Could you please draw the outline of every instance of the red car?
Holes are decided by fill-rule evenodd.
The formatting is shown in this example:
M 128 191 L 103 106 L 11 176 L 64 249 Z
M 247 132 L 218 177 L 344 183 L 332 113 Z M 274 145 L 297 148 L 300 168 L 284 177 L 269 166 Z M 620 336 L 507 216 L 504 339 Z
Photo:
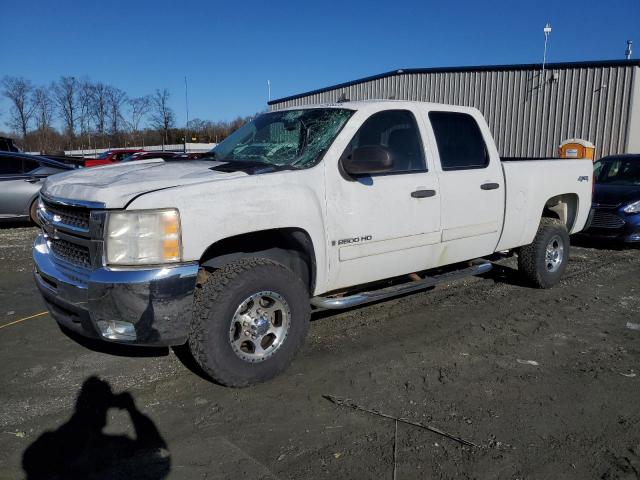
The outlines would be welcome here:
M 110 150 L 105 152 L 101 154 L 95 159 L 85 159 L 84 166 L 86 167 L 90 167 L 102 165 L 107 165 L 113 163 L 119 162 L 124 158 L 132 154 L 145 151 L 141 149 L 118 149 L 116 150 Z

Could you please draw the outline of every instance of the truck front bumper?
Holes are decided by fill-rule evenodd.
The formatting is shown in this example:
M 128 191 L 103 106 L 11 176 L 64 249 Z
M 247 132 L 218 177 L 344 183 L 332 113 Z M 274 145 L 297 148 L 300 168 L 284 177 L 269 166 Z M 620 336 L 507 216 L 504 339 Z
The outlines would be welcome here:
M 36 238 L 33 249 L 33 257 L 35 264 L 35 281 L 53 318 L 61 325 L 72 331 L 87 337 L 122 343 L 151 346 L 179 345 L 185 343 L 193 306 L 193 298 L 198 270 L 198 263 L 187 263 L 162 267 L 138 269 L 110 269 L 104 267 L 88 271 L 80 269 L 57 258 L 50 249 L 45 236 L 41 234 Z

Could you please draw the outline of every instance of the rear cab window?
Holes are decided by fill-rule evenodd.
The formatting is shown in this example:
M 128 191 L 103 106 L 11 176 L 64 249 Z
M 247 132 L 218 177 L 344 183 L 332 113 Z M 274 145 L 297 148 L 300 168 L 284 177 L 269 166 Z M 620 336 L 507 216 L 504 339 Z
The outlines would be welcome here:
M 489 154 L 481 131 L 475 119 L 469 114 L 457 112 L 431 111 L 428 116 L 432 126 L 440 158 L 442 171 L 474 169 L 486 168 L 489 164 Z

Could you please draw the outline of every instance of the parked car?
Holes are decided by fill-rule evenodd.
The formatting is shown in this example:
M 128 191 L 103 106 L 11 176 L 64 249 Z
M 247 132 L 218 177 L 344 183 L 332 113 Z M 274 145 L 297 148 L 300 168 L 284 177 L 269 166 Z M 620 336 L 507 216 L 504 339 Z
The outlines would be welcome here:
M 628 154 L 603 157 L 594 164 L 594 172 L 595 186 L 590 225 L 584 233 L 589 236 L 598 237 L 625 242 L 640 242 L 640 154 Z
M 13 152 L 0 152 L 0 220 L 29 220 L 38 223 L 37 211 L 37 198 L 44 179 L 55 174 L 74 169 L 74 167 L 48 158 Z
M 160 158 L 161 159 L 170 159 L 176 157 L 177 153 L 173 152 L 166 151 L 162 151 L 152 152 L 143 151 L 134 153 L 124 158 L 121 162 L 127 162 L 139 160 L 152 159 Z
M 208 156 L 210 152 L 193 152 L 189 153 L 180 153 L 176 155 L 175 160 L 191 160 L 204 158 Z
M 63 163 L 77 167 L 84 167 L 86 159 L 84 157 L 78 156 L 65 155 L 63 151 L 60 153 L 41 153 L 39 156 L 57 161 Z
M 0 137 L 0 151 L 11 152 L 19 152 L 21 151 L 19 147 L 15 143 L 14 139 L 7 137 Z
M 416 102 L 369 101 L 302 107 L 266 113 L 249 122 L 216 146 L 205 160 L 148 164 L 129 162 L 101 172 L 97 177 L 88 169 L 48 180 L 43 189 L 43 233 L 36 239 L 33 251 L 36 283 L 57 323 L 84 336 L 137 345 L 188 345 L 196 361 L 211 378 L 224 385 L 243 386 L 263 381 L 284 370 L 299 349 L 308 330 L 311 307 L 325 309 L 348 308 L 491 270 L 489 258 L 503 251 L 517 254 L 520 274 L 535 287 L 548 288 L 560 281 L 569 259 L 569 234 L 583 230 L 591 205 L 593 165 L 585 160 L 544 160 L 502 161 L 483 115 L 475 108 Z M 82 222 L 69 226 L 65 218 L 80 218 Z
M 126 157 L 134 153 L 141 152 L 145 151 L 141 149 L 117 149 L 107 151 L 101 154 L 95 159 L 91 159 L 89 158 L 85 159 L 84 166 L 87 167 L 91 167 L 103 165 L 107 165 L 113 163 L 118 162 L 122 160 Z

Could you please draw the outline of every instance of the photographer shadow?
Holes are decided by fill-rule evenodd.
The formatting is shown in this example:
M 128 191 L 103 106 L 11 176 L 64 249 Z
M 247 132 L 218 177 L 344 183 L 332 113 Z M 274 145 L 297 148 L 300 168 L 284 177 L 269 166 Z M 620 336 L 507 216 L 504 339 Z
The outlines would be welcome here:
M 130 393 L 114 394 L 108 382 L 95 377 L 89 377 L 83 384 L 76 401 L 75 411 L 69 420 L 55 431 L 45 432 L 26 449 L 23 455 L 22 464 L 27 480 L 54 479 L 164 479 L 170 471 L 171 461 L 166 443 L 151 419 L 138 410 Z M 107 425 L 108 411 L 111 407 L 128 412 L 135 431 L 135 440 L 126 435 L 109 435 L 102 432 Z

